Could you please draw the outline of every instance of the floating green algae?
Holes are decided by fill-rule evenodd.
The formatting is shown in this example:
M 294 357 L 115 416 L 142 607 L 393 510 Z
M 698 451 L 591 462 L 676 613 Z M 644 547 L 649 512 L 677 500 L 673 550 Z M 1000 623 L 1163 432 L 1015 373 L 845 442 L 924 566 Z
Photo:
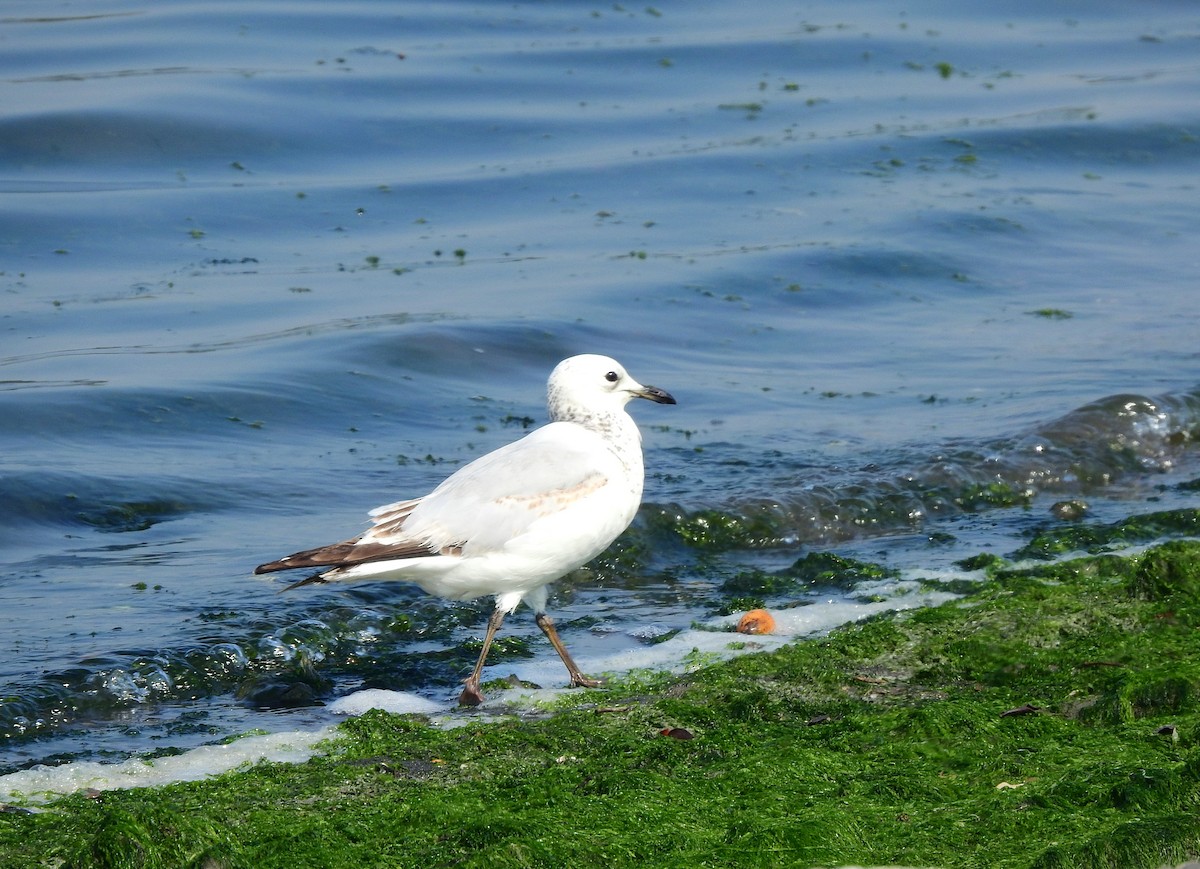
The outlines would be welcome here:
M 778 545 L 787 533 L 779 519 L 763 511 L 748 511 L 742 514 L 729 511 L 703 510 L 688 512 L 678 508 L 660 508 L 648 512 L 650 530 L 676 536 L 690 547 L 704 551 L 724 551 L 735 549 Z
M 743 571 L 725 581 L 721 587 L 721 595 L 748 596 L 776 596 L 816 587 L 851 589 L 866 580 L 897 577 L 899 573 L 895 570 L 826 552 L 810 552 L 783 570 L 770 572 L 759 570 Z
M 624 678 L 605 690 L 570 695 L 586 703 L 539 720 L 511 718 L 444 731 L 413 717 L 373 712 L 347 722 L 327 755 L 297 766 L 266 764 L 204 782 L 63 799 L 41 814 L 0 814 L 0 865 L 89 867 L 480 866 L 829 866 L 850 864 L 962 867 L 1157 867 L 1200 855 L 1200 672 L 1195 653 L 1200 617 L 1200 542 L 1178 539 L 1127 557 L 1105 554 L 1018 571 L 993 561 L 976 594 L 940 606 L 870 619 L 772 653 L 752 654 L 677 678 Z
M 143 531 L 167 519 L 184 511 L 183 506 L 177 503 L 161 500 L 152 500 L 110 504 L 79 511 L 76 515 L 78 521 L 102 531 L 113 532 L 122 532 Z
M 1112 523 L 1078 523 L 1044 529 L 1037 532 L 1026 546 L 1014 553 L 1015 558 L 1049 559 L 1073 552 L 1096 553 L 1132 545 L 1148 543 L 1164 537 L 1181 535 L 1192 536 L 1200 535 L 1200 509 L 1179 509 L 1132 516 Z

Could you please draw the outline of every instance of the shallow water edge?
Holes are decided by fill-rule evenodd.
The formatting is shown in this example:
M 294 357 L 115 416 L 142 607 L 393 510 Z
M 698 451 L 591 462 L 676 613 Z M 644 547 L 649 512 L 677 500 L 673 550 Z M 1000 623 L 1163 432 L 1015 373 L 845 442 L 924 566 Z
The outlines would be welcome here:
M 370 712 L 346 723 L 326 754 L 301 765 L 264 764 L 204 782 L 70 797 L 48 812 L 0 814 L 0 854 L 86 865 L 235 866 L 332 865 L 698 865 L 829 865 L 1155 867 L 1200 856 L 1200 832 L 1190 808 L 1200 793 L 1200 674 L 1189 650 L 1200 622 L 1200 541 L 1178 540 L 1121 555 L 1104 554 L 1023 569 L 991 559 L 982 585 L 963 599 L 902 614 L 886 614 L 833 631 L 828 637 L 697 669 L 683 676 L 637 673 L 600 692 L 573 692 L 554 701 L 554 715 L 522 713 L 447 730 L 431 727 L 419 717 Z

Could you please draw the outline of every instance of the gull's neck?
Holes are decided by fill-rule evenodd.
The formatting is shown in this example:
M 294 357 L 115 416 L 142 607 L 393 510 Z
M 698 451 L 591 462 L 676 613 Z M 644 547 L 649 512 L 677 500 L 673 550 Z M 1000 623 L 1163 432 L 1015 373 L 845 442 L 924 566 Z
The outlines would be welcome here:
M 640 435 L 632 418 L 622 407 L 597 409 L 584 407 L 577 403 L 552 400 L 548 406 L 550 420 L 576 423 L 606 437 L 620 439 L 632 431 L 640 442 Z
M 553 401 L 553 395 L 549 408 L 549 414 L 552 421 L 573 423 L 594 432 L 604 438 L 628 467 L 642 466 L 640 431 L 632 417 L 621 407 L 597 408 L 586 408 L 577 403 L 562 401 Z

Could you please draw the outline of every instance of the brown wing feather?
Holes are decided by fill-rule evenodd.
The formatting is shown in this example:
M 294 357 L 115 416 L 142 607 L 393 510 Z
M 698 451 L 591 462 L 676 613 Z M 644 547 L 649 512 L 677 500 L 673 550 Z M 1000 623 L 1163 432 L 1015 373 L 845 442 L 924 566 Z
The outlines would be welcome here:
M 338 564 L 344 558 L 348 556 L 357 542 L 357 537 L 356 539 L 303 551 L 286 556 L 276 561 L 260 565 L 254 569 L 254 573 L 258 574 L 304 567 L 312 567 Z
M 259 574 L 292 569 L 320 567 L 329 569 L 381 560 L 421 557 L 439 553 L 425 545 L 414 541 L 397 544 L 388 544 L 371 541 L 361 542 L 361 537 L 356 539 L 303 551 L 285 557 L 276 561 L 260 565 L 253 572 Z
M 373 524 L 372 533 L 377 533 L 381 531 L 388 533 L 400 530 L 408 516 L 420 503 L 421 499 L 413 499 L 408 501 L 399 502 L 375 509 L 371 513 Z
M 399 535 L 406 519 L 419 502 L 419 498 L 382 508 L 374 514 L 374 525 L 368 533 L 353 539 L 298 552 L 256 567 L 255 574 L 302 568 L 318 568 L 331 569 L 375 561 L 429 556 L 438 552 L 420 542 L 400 540 L 389 542 L 378 540 L 379 535 Z M 313 577 L 288 587 L 318 580 Z

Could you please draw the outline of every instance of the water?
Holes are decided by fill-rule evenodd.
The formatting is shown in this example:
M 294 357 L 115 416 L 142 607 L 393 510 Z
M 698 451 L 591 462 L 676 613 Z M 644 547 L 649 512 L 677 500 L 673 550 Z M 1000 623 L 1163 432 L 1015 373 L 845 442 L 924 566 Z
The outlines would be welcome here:
M 929 3 L 914 12 L 880 2 L 619 5 L 361 2 L 113 3 L 103 9 L 8 2 L 0 25 L 0 344 L 0 770 L 176 753 L 249 731 L 314 731 L 333 719 L 323 704 L 362 688 L 388 688 L 448 705 L 476 652 L 488 603 L 446 604 L 399 586 L 277 593 L 280 581 L 249 576 L 252 566 L 292 550 L 354 534 L 373 505 L 424 492 L 457 466 L 541 422 L 545 375 L 564 355 L 604 351 L 680 399 L 678 408 L 636 407 L 647 445 L 647 506 L 629 536 L 589 572 L 560 583 L 550 608 L 585 669 L 681 665 L 693 648 L 720 654 L 738 572 L 782 569 L 814 549 L 879 561 L 900 571 L 896 579 L 797 589 L 767 602 L 787 614 L 785 640 L 878 610 L 944 599 L 926 580 L 962 576 L 954 560 L 984 550 L 1013 553 L 1059 499 L 1085 498 L 1096 521 L 1195 503 L 1200 406 L 1198 266 L 1200 15 L 1190 3 Z M 560 684 L 554 657 L 526 613 L 509 619 L 490 674 Z M 699 518 L 762 532 L 696 538 Z

